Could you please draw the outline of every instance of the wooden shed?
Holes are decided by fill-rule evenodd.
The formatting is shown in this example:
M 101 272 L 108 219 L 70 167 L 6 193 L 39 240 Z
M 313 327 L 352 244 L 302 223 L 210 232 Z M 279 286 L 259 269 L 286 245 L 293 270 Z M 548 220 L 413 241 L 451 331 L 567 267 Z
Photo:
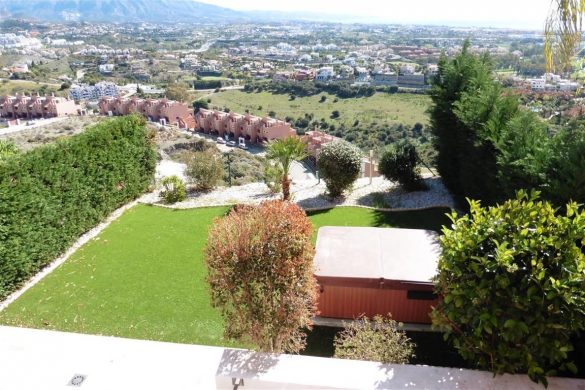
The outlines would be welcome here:
M 431 322 L 429 315 L 432 309 L 438 302 L 431 279 L 436 273 L 439 254 L 438 235 L 433 231 L 413 229 L 355 227 L 321 227 L 318 232 L 314 265 L 316 278 L 320 287 L 318 306 L 320 317 L 343 319 L 354 319 L 362 315 L 368 316 L 392 314 L 393 319 L 401 322 L 427 324 Z

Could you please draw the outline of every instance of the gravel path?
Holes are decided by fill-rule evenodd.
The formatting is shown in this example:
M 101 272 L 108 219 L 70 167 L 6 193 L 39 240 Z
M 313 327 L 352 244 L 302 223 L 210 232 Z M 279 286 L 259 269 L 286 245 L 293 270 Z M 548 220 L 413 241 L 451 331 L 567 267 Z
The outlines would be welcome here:
M 439 178 L 426 178 L 425 181 L 429 187 L 429 191 L 405 192 L 393 183 L 381 178 L 374 178 L 371 185 L 368 178 L 361 178 L 354 183 L 353 190 L 343 198 L 333 199 L 326 196 L 326 188 L 323 182 L 319 183 L 315 180 L 305 180 L 293 182 L 291 190 L 292 200 L 304 208 L 317 208 L 341 205 L 358 205 L 385 208 L 391 208 L 402 209 L 441 206 L 455 207 L 453 199 Z M 267 186 L 262 183 L 253 183 L 248 185 L 229 187 L 221 187 L 207 193 L 194 192 L 189 194 L 188 200 L 167 206 L 182 209 L 217 205 L 240 204 L 256 204 L 266 200 L 279 198 L 280 194 L 271 194 Z M 164 205 L 159 196 L 159 190 L 144 196 L 140 201 L 144 202 Z

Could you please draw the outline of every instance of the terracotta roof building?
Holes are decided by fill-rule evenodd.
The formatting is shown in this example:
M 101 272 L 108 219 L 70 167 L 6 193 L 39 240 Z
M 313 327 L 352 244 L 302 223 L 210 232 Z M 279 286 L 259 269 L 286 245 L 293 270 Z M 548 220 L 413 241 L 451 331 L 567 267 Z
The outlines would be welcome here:
M 284 121 L 268 117 L 259 117 L 248 114 L 227 113 L 220 111 L 203 109 L 199 109 L 195 116 L 196 125 L 195 129 L 201 132 L 211 134 L 216 134 L 222 137 L 226 135 L 235 139 L 242 137 L 248 141 L 253 143 L 285 138 L 292 136 L 296 136 L 296 130 L 288 123 Z

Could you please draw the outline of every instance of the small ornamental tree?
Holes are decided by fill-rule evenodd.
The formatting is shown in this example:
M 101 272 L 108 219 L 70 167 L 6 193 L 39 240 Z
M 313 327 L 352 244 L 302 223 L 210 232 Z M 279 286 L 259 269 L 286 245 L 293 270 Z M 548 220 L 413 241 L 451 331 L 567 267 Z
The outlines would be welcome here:
M 208 191 L 216 187 L 223 177 L 223 167 L 221 157 L 221 155 L 211 149 L 200 152 L 195 152 L 190 155 L 185 173 L 196 185 L 199 190 L 204 191 Z
M 168 203 L 174 203 L 182 201 L 186 198 L 186 190 L 184 182 L 178 176 L 174 175 L 172 176 L 168 176 L 162 179 L 161 184 L 163 188 L 160 194 L 163 199 Z
M 347 324 L 345 329 L 336 335 L 334 340 L 335 350 L 334 357 L 338 358 L 374 361 L 386 364 L 407 364 L 414 355 L 414 343 L 407 337 L 406 333 L 398 328 L 398 323 L 390 318 L 385 318 L 381 316 L 376 316 L 371 320 L 365 317 L 358 321 Z
M 286 138 L 272 141 L 268 144 L 266 156 L 268 160 L 275 161 L 280 167 L 282 171 L 281 179 L 282 183 L 283 200 L 289 200 L 290 194 L 290 189 L 291 181 L 289 177 L 290 168 L 293 161 L 301 160 L 307 156 L 306 147 L 306 143 L 300 138 L 295 136 L 291 136 Z
M 425 184 L 420 174 L 420 170 L 417 166 L 419 157 L 415 146 L 408 142 L 402 142 L 388 147 L 383 154 L 379 164 L 379 172 L 388 180 L 398 182 L 406 191 L 416 191 L 426 189 Z
M 225 217 L 215 221 L 210 231 L 205 253 L 212 303 L 214 307 L 220 308 L 225 322 L 225 334 L 227 338 L 253 343 L 262 352 L 280 353 L 285 351 L 296 353 L 304 348 L 306 335 L 303 329 L 312 327 L 311 318 L 315 311 L 317 292 L 313 271 L 314 248 L 311 242 L 312 226 L 304 211 L 295 204 L 281 201 L 268 201 L 256 206 L 238 206 Z
M 546 376 L 553 375 L 559 370 L 577 371 L 575 364 L 568 360 L 568 352 L 574 349 L 570 339 L 585 328 L 585 211 L 580 211 L 576 204 L 569 204 L 563 213 L 554 209 L 549 203 L 538 200 L 538 192 L 529 195 L 521 190 L 515 198 L 495 207 L 483 208 L 475 201 L 470 201 L 470 214 L 459 218 L 452 214 L 453 228 L 444 228 L 441 240 L 442 253 L 439 262 L 435 289 L 444 298 L 433 313 L 433 323 L 446 332 L 446 337 L 466 360 L 497 373 L 527 373 L 532 380 L 546 382 Z
M 330 195 L 333 197 L 339 197 L 345 190 L 349 189 L 359 176 L 361 169 L 361 153 L 359 149 L 345 140 L 340 140 L 325 144 L 322 148 L 318 160 L 318 167 L 320 175 L 325 182 Z

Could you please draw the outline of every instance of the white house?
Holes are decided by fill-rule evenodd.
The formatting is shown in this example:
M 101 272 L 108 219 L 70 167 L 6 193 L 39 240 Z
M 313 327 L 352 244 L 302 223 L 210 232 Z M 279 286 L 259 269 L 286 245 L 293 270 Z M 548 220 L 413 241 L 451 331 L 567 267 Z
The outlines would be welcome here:
M 114 68 L 114 64 L 101 64 L 103 65 L 99 65 L 98 68 L 99 72 L 103 74 L 110 74 L 113 72 Z
M 315 79 L 315 81 L 325 82 L 330 80 L 335 77 L 335 73 L 333 67 L 323 67 L 318 70 Z

